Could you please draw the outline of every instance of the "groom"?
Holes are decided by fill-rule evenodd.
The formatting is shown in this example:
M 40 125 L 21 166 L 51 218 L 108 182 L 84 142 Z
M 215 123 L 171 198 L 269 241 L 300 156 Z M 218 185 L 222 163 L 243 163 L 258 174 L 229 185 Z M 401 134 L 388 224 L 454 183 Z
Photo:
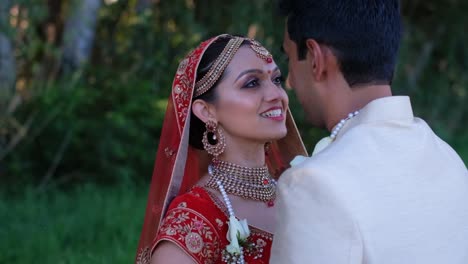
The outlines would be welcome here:
M 410 100 L 407 96 L 392 96 L 391 87 L 402 30 L 398 0 L 284 0 L 279 4 L 287 19 L 283 48 L 289 59 L 289 79 L 311 123 L 316 126 L 327 128 L 332 134 L 319 143 L 313 156 L 297 162 L 281 176 L 278 186 L 278 205 L 277 225 L 270 264 L 351 264 L 356 263 L 407 264 L 464 264 L 468 263 L 468 172 L 463 162 L 453 149 L 435 135 L 428 125 L 421 119 L 413 116 Z

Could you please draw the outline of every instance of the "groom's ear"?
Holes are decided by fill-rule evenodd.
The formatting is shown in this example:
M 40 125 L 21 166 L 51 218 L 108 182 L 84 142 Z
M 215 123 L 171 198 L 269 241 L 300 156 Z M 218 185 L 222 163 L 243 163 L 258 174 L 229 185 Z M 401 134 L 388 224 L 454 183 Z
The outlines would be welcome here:
M 326 66 L 327 61 L 325 57 L 326 55 L 325 46 L 321 45 L 314 39 L 307 39 L 306 42 L 307 54 L 306 58 L 308 62 L 311 69 L 313 78 L 317 81 L 322 81 L 326 77 L 327 71 L 327 64 Z
M 215 118 L 216 120 L 216 112 L 214 106 L 201 99 L 196 99 L 192 104 L 192 110 L 195 116 L 197 116 L 201 121 L 205 123 L 209 120 Z

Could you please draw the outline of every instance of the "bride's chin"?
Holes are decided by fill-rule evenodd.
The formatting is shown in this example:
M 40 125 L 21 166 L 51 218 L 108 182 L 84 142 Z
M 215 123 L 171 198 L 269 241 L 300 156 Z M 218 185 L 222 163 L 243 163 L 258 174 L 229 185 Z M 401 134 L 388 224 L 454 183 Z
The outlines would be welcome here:
M 275 139 L 280 139 L 285 137 L 287 134 L 287 129 L 285 126 L 284 129 L 283 129 L 278 133 L 278 137 Z
M 287 131 L 285 128 L 284 131 L 279 131 L 273 135 L 272 135 L 266 139 L 266 143 L 272 141 L 279 140 L 283 138 L 287 135 Z

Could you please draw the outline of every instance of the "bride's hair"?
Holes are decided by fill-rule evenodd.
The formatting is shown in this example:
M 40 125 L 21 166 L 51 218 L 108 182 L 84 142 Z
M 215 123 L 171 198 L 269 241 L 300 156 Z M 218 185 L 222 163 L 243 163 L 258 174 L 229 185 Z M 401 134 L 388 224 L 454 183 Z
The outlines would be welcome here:
M 219 56 L 231 38 L 232 37 L 226 36 L 224 37 L 220 37 L 211 44 L 207 49 L 202 57 L 197 70 L 196 81 L 199 81 L 209 70 L 215 61 Z M 191 111 L 190 131 L 189 136 L 189 144 L 194 147 L 198 149 L 203 149 L 202 138 L 204 131 L 206 130 L 204 122 L 203 122 Z M 208 91 L 192 100 L 201 99 L 209 103 L 213 103 L 216 101 L 217 97 L 216 89 L 218 84 L 223 79 L 224 73 L 213 85 Z

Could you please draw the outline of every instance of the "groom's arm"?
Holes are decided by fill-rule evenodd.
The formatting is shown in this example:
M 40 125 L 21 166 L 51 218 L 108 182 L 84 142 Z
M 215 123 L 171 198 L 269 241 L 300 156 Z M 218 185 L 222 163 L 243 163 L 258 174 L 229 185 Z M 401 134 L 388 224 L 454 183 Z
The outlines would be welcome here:
M 298 166 L 288 170 L 282 175 L 278 185 L 277 210 L 276 228 L 270 260 L 271 264 L 283 264 L 324 263 L 345 264 L 362 263 L 363 248 L 359 229 L 342 202 L 331 181 L 327 181 L 327 176 L 307 164 L 302 164 Z

